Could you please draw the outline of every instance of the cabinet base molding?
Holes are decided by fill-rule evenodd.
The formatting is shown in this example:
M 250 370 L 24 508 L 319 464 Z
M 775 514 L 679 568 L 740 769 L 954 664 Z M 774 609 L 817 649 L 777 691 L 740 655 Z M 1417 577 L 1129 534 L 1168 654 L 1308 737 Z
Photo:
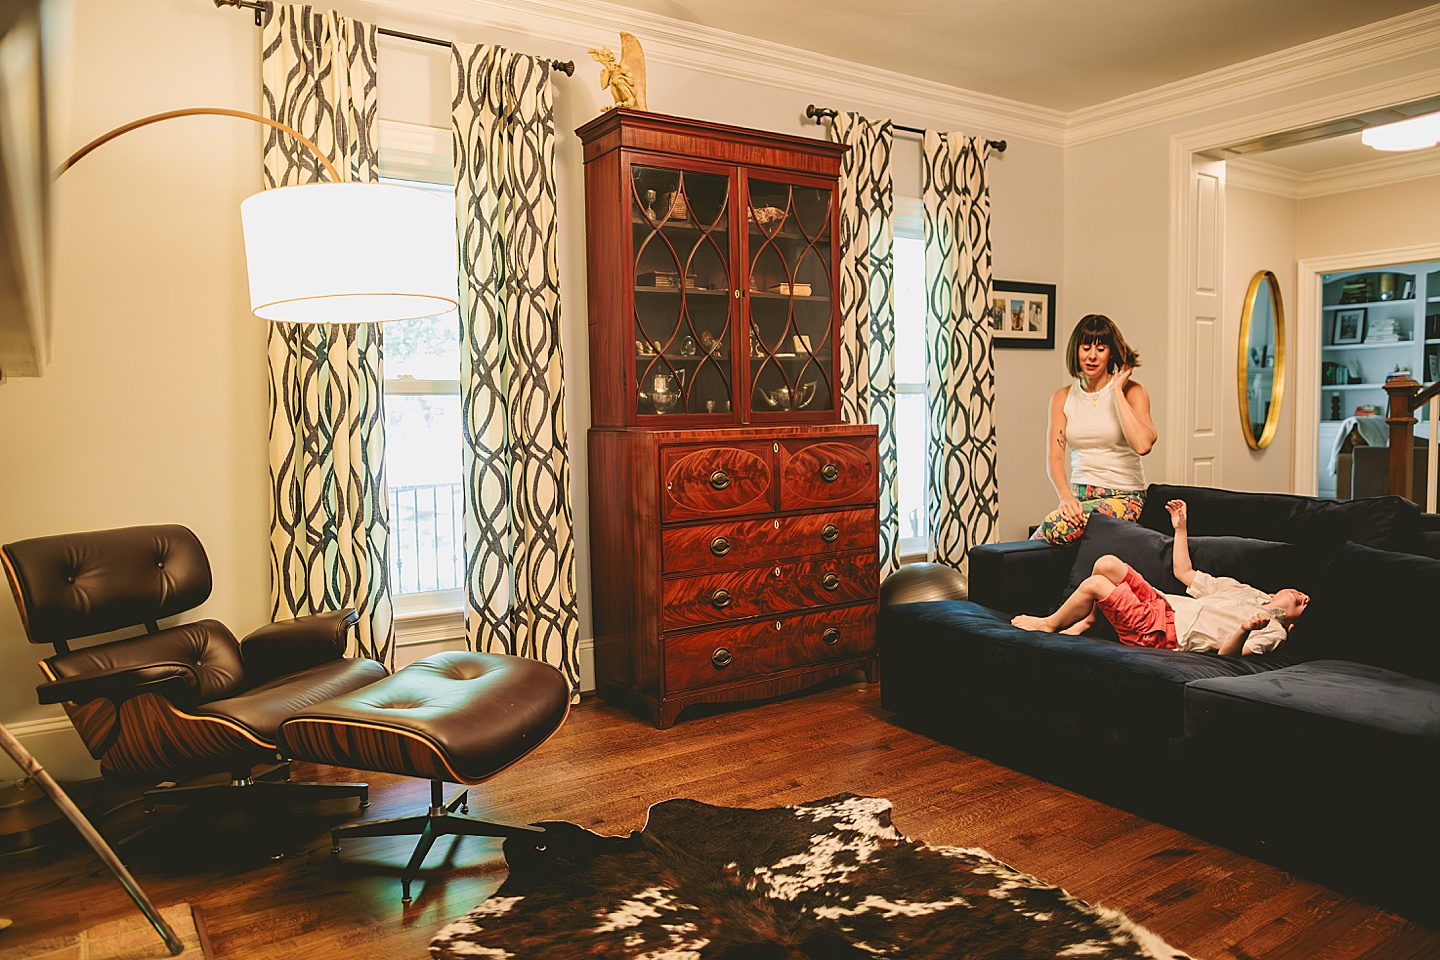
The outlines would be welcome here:
M 865 683 L 877 683 L 880 677 L 878 657 L 869 656 L 826 665 L 822 668 L 809 668 L 772 676 L 663 697 L 616 686 L 602 687 L 598 692 L 608 702 L 629 706 L 638 704 L 648 711 L 655 728 L 666 729 L 673 725 L 681 711 L 692 705 L 707 703 L 736 703 L 748 701 L 761 701 L 804 691 L 826 680 L 863 670 Z

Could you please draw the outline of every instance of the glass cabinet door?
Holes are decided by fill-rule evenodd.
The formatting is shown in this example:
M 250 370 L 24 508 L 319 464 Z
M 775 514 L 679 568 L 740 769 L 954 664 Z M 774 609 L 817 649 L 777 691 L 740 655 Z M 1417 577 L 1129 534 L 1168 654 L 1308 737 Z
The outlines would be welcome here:
M 631 165 L 631 216 L 634 258 L 634 350 L 638 416 L 655 416 L 691 414 L 732 417 L 733 352 L 731 306 L 739 292 L 731 272 L 730 198 L 732 181 L 729 175 L 638 165 Z
M 749 178 L 747 190 L 747 272 L 749 284 L 748 410 L 758 413 L 804 413 L 835 409 L 833 324 L 832 319 L 831 190 Z

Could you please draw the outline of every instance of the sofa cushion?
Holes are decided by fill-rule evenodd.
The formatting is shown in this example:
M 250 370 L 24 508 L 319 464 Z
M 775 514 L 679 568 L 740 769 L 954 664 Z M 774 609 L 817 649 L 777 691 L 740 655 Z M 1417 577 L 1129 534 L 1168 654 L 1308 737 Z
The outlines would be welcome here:
M 1240 536 L 1299 544 L 1337 546 L 1347 540 L 1382 549 L 1411 550 L 1419 543 L 1420 507 L 1396 495 L 1347 501 L 1332 501 L 1297 495 L 1241 492 L 1180 485 L 1152 484 L 1147 490 L 1145 505 L 1137 523 L 1150 529 L 1169 533 L 1171 526 L 1164 504 L 1173 498 L 1187 501 L 1191 536 Z
M 1394 748 L 1419 747 L 1440 760 L 1440 684 L 1360 662 L 1319 660 L 1254 675 L 1199 679 L 1185 686 L 1185 735 L 1199 738 L 1261 740 L 1271 752 L 1284 749 L 1292 742 L 1330 750 L 1344 740 L 1352 746 Z
M 1440 592 L 1440 560 L 1404 553 L 1378 550 L 1351 543 L 1344 546 L 1327 566 L 1321 583 L 1311 594 L 1311 604 L 1296 625 L 1284 648 L 1292 660 L 1340 659 L 1357 661 L 1440 683 L 1440 639 L 1437 635 L 1437 596 Z
M 1148 741 L 1180 737 L 1183 725 L 1183 688 L 1187 682 L 1201 678 L 1237 676 L 1279 668 L 1281 662 L 1264 657 L 1222 658 L 1203 654 L 1127 646 L 1104 640 L 1027 631 L 1010 625 L 1009 615 L 964 600 L 892 605 L 881 610 L 879 649 L 887 674 L 886 704 L 889 709 L 927 713 L 984 710 L 996 722 L 1014 729 L 1044 726 L 1056 718 L 1082 739 Z
M 1215 575 L 1232 577 L 1268 593 L 1290 586 L 1311 593 L 1319 586 L 1329 552 L 1296 544 L 1230 536 L 1190 536 L 1189 541 L 1193 568 Z M 1079 542 L 1077 554 L 1070 573 L 1067 596 L 1090 574 L 1097 558 L 1111 553 L 1132 566 L 1150 585 L 1164 593 L 1183 594 L 1186 588 L 1173 575 L 1173 536 L 1103 515 L 1092 515 Z

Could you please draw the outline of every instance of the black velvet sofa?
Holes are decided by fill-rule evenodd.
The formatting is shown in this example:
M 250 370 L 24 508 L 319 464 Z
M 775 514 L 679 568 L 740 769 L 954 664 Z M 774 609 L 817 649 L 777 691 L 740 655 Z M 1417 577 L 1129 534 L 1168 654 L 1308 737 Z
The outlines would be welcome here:
M 970 552 L 969 599 L 886 605 L 879 618 L 883 705 L 906 723 L 944 740 L 1374 899 L 1430 923 L 1440 914 L 1435 862 L 1440 853 L 1440 559 L 1440 534 L 1412 502 L 1391 496 L 1346 502 L 1155 484 L 1137 524 L 1095 517 L 1080 542 L 1062 548 L 1034 540 L 979 546 Z M 1020 630 L 1009 623 L 1014 612 L 1049 614 L 1105 552 L 1120 556 L 1165 592 L 1183 592 L 1170 570 L 1171 526 L 1163 504 L 1174 497 L 1188 501 L 1194 566 L 1272 591 L 1290 585 L 1311 594 L 1311 604 L 1284 644 L 1270 655 L 1234 657 L 1123 646 L 1099 622 L 1089 637 L 1070 637 Z

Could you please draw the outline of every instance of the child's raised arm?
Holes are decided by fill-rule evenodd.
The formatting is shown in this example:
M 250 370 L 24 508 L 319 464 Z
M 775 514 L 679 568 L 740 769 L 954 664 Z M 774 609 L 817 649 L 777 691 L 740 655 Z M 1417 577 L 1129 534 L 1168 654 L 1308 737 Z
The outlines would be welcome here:
M 1174 532 L 1172 565 L 1174 575 L 1184 586 L 1189 587 L 1195 577 L 1188 546 L 1188 534 L 1187 530 L 1188 518 L 1187 507 L 1184 501 L 1176 499 L 1167 502 L 1166 509 L 1170 516 Z

